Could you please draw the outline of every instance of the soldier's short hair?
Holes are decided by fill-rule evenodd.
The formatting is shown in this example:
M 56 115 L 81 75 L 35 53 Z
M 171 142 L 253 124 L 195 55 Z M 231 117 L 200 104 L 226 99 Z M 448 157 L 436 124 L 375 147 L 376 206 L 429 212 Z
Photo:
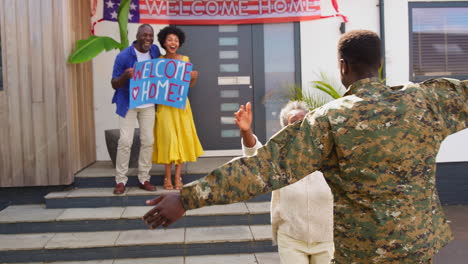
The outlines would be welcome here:
M 290 101 L 281 109 L 280 116 L 280 121 L 281 127 L 286 127 L 284 126 L 288 125 L 288 116 L 291 111 L 296 110 L 302 110 L 306 113 L 310 112 L 309 111 L 309 108 L 307 104 L 303 101 Z
M 377 67 L 380 65 L 381 59 L 381 44 L 380 39 L 376 33 L 372 31 L 366 30 L 354 30 L 344 34 L 340 39 L 338 46 L 338 53 L 341 59 L 345 59 L 348 63 L 353 64 L 358 64 L 361 68 Z

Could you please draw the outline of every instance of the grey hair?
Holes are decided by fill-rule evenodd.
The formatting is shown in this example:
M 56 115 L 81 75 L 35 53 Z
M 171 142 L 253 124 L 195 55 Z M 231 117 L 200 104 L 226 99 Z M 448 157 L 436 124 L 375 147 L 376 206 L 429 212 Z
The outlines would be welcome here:
M 291 111 L 296 110 L 301 110 L 307 113 L 309 112 L 309 108 L 307 104 L 303 101 L 290 101 L 281 109 L 280 116 L 280 121 L 281 127 L 286 127 L 284 126 L 288 125 L 288 116 Z

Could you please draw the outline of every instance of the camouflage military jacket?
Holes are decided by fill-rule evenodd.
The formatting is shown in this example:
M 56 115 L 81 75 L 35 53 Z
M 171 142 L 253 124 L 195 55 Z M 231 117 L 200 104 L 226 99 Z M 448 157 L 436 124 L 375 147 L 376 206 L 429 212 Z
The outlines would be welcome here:
M 245 200 L 292 183 L 316 170 L 322 171 L 334 195 L 334 234 L 336 263 L 416 263 L 430 258 L 453 238 L 442 210 L 435 185 L 436 157 L 439 147 L 445 137 L 468 126 L 468 81 L 440 79 L 398 87 L 388 87 L 374 78 L 361 80 L 350 86 L 345 96 L 309 113 L 303 121 L 287 126 L 270 139 L 265 146 L 259 149 L 256 156 L 236 159 L 216 169 L 207 176 L 185 186 L 181 192 L 184 209 L 191 209 L 214 204 L 226 204 Z

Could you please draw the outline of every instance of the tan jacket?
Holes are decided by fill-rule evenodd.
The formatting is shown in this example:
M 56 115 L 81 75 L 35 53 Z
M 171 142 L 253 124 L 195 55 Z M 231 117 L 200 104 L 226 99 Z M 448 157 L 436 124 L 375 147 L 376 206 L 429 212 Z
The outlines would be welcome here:
M 333 197 L 331 191 L 324 178 L 321 172 L 317 171 L 293 184 L 272 192 L 271 207 L 271 218 L 273 241 L 276 245 L 278 231 L 295 239 L 310 243 L 315 242 L 328 242 L 333 241 Z M 256 137 L 256 145 L 251 148 L 245 147 L 242 141 L 243 156 L 251 156 L 255 154 L 257 149 L 263 146 Z

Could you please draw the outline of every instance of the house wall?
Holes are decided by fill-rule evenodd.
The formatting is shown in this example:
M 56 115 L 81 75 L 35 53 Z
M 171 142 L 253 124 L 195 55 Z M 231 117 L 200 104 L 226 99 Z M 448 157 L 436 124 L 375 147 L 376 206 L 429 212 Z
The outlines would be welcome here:
M 89 34 L 89 1 L 81 2 L 69 0 L 60 1 L 46 0 L 29 1 L 25 0 L 1 0 L 0 5 L 0 29 L 2 41 L 4 89 L 0 94 L 0 187 L 51 185 L 61 185 L 73 183 L 73 173 L 95 161 L 95 146 L 92 88 L 91 82 L 92 76 L 91 63 L 76 65 L 67 65 L 67 58 L 77 39 L 86 38 Z

